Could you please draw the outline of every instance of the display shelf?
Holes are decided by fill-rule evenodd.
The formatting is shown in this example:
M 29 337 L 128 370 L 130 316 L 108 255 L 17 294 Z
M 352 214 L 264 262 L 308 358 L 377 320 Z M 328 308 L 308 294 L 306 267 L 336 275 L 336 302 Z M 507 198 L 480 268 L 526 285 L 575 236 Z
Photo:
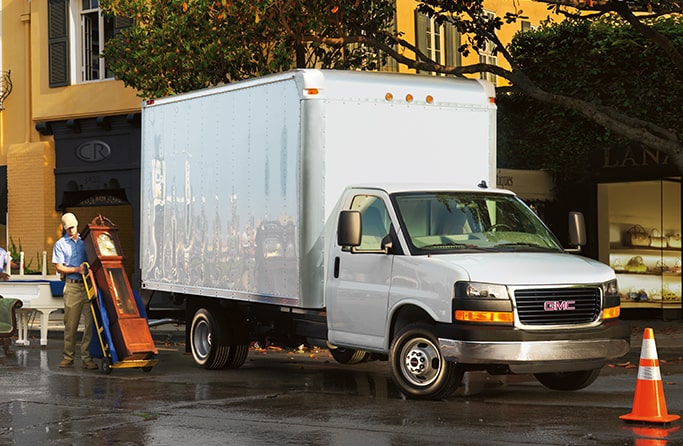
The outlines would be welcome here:
M 642 247 L 620 247 L 610 249 L 609 261 L 617 276 L 623 308 L 652 307 L 680 306 L 683 293 L 681 278 L 681 249 Z

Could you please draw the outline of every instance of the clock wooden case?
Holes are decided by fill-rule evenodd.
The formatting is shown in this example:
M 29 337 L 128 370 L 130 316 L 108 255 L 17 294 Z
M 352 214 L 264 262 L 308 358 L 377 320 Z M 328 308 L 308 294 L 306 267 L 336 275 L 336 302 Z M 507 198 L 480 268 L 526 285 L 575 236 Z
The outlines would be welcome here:
M 147 359 L 157 353 L 146 318 L 142 316 L 139 310 L 123 265 L 123 253 L 118 235 L 118 227 L 105 217 L 98 215 L 88 225 L 82 236 L 85 243 L 88 261 L 95 277 L 95 281 L 100 292 L 110 324 L 109 328 L 111 333 L 113 343 L 118 355 L 124 359 Z

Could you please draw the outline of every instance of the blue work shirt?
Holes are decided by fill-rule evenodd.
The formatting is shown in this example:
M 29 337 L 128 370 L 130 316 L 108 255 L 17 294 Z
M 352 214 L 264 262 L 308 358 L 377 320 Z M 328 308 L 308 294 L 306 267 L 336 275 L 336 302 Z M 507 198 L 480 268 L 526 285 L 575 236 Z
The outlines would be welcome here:
M 55 264 L 61 263 L 68 267 L 78 267 L 83 263 L 87 261 L 87 257 L 85 243 L 78 237 L 76 241 L 74 240 L 66 234 L 56 242 L 53 248 L 52 263 Z M 78 280 L 82 278 L 80 273 L 71 273 L 66 275 L 66 278 Z

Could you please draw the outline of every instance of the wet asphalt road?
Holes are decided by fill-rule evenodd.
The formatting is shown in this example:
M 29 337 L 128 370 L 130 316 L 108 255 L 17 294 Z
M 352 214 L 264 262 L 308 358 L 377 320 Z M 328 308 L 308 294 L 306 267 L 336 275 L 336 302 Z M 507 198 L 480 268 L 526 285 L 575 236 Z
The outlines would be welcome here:
M 617 417 L 631 412 L 640 350 L 639 326 L 634 326 L 633 351 L 625 358 L 608 366 L 595 384 L 579 392 L 556 392 L 545 389 L 530 376 L 491 376 L 485 373 L 469 373 L 459 391 L 447 401 L 429 402 L 404 400 L 391 381 L 387 362 L 378 361 L 350 366 L 337 364 L 326 350 L 251 350 L 246 364 L 238 370 L 209 371 L 198 368 L 184 351 L 182 331 L 155 331 L 160 361 L 148 374 L 140 369 L 115 369 L 109 374 L 81 369 L 79 361 L 73 369 L 60 369 L 61 349 L 60 333 L 51 334 L 47 346 L 14 347 L 15 357 L 6 357 L 0 352 L 0 445 L 403 445 L 647 445 L 683 445 L 680 420 L 667 426 L 626 424 Z M 683 336 L 668 325 L 655 329 L 668 413 L 683 415 Z

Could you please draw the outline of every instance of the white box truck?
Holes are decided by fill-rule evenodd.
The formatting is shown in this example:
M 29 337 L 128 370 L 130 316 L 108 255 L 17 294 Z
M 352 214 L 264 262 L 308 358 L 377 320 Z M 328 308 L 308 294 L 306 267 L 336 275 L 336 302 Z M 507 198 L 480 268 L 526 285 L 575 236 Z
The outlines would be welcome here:
M 489 188 L 495 178 L 495 106 L 493 86 L 483 81 L 398 74 L 310 70 L 294 71 L 145 102 L 142 114 L 141 276 L 143 292 L 184 303 L 187 320 L 187 345 L 196 363 L 205 368 L 236 368 L 244 363 L 251 340 L 327 346 L 338 362 L 355 363 L 375 358 L 388 360 L 397 386 L 408 398 L 441 399 L 453 391 L 468 370 L 486 370 L 492 373 L 533 373 L 542 384 L 553 389 L 576 390 L 592 384 L 606 362 L 629 351 L 630 329 L 619 321 L 620 301 L 614 272 L 605 264 L 567 252 L 538 217 L 511 192 Z M 576 218 L 575 239 L 585 238 L 582 219 Z

